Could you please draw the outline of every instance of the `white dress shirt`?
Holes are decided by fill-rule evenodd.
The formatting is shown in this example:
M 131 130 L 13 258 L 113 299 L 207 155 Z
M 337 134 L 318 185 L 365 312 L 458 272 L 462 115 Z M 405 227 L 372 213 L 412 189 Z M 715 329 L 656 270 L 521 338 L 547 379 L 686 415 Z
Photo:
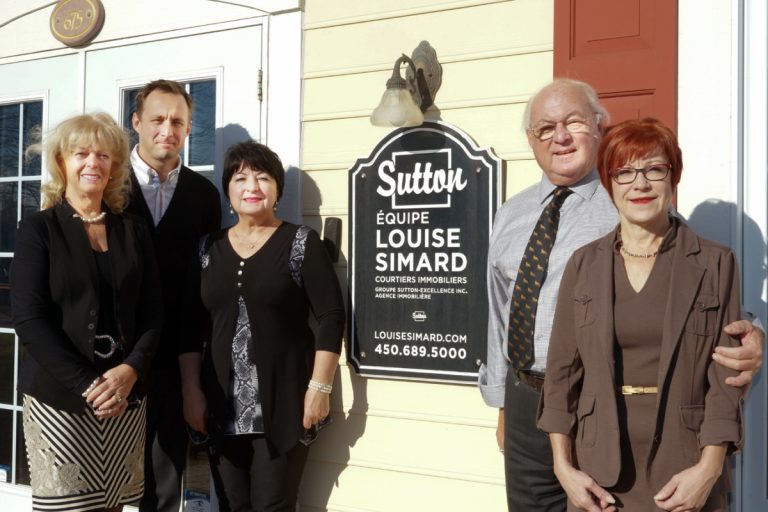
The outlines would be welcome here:
M 138 145 L 133 148 L 130 159 L 132 168 L 139 184 L 146 203 L 152 215 L 155 226 L 157 226 L 166 211 L 175 191 L 178 181 L 181 165 L 181 158 L 179 158 L 177 166 L 168 175 L 167 179 L 163 182 L 160 181 L 159 175 L 156 170 L 152 169 L 138 154 Z
M 497 212 L 493 227 L 488 258 L 487 277 L 489 308 L 487 362 L 479 369 L 479 386 L 486 405 L 499 408 L 504 407 L 505 383 L 508 367 L 508 333 L 509 309 L 518 269 L 529 238 L 542 211 L 550 201 L 555 187 L 543 173 L 541 181 L 509 199 Z M 534 329 L 534 361 L 530 370 L 539 373 L 545 373 L 547 353 L 560 282 L 567 261 L 575 250 L 611 231 L 618 224 L 618 215 L 606 191 L 601 185 L 596 170 L 570 188 L 574 192 L 565 201 L 560 211 L 559 228 L 549 261 L 546 279 L 541 287 Z

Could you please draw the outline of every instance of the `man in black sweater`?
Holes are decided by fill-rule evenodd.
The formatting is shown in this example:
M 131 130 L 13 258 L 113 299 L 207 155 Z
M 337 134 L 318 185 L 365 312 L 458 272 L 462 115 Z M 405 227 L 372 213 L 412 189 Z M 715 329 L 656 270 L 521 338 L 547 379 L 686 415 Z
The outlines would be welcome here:
M 133 192 L 128 211 L 144 218 L 152 231 L 165 310 L 165 321 L 159 347 L 153 363 L 151 388 L 148 394 L 147 431 L 145 458 L 145 493 L 140 505 L 141 512 L 178 512 L 181 501 L 181 480 L 186 456 L 187 436 L 182 408 L 204 407 L 199 395 L 199 389 L 182 390 L 179 366 L 184 357 L 185 346 L 196 341 L 189 338 L 204 335 L 199 315 L 189 313 L 198 310 L 199 290 L 190 290 L 188 276 L 197 253 L 199 239 L 204 235 L 220 228 L 221 212 L 219 192 L 207 179 L 182 165 L 179 154 L 190 131 L 193 102 L 183 85 L 173 81 L 156 80 L 143 87 L 138 94 L 131 124 L 140 137 L 131 154 Z

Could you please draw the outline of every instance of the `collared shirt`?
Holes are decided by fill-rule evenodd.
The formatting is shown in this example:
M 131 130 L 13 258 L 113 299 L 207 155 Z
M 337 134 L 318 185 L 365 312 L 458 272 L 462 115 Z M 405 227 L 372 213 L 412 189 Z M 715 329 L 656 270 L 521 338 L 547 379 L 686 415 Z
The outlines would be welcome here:
M 163 182 L 161 182 L 157 171 L 151 168 L 138 154 L 138 145 L 133 148 L 130 159 L 132 167 L 139 184 L 146 203 L 152 215 L 156 227 L 166 211 L 175 191 L 178 181 L 181 165 L 181 158 L 179 158 L 178 164 L 168 175 L 167 179 Z
M 488 256 L 487 279 L 489 308 L 487 361 L 479 370 L 479 387 L 487 405 L 499 408 L 504 407 L 505 383 L 509 364 L 507 330 L 511 299 L 518 271 L 528 240 L 541 213 L 551 199 L 555 187 L 543 173 L 540 183 L 532 186 L 509 199 L 498 211 L 495 218 Z M 570 189 L 574 192 L 565 201 L 561 209 L 558 233 L 549 259 L 547 275 L 540 292 L 534 332 L 534 361 L 530 371 L 545 373 L 547 353 L 560 282 L 568 259 L 575 250 L 610 232 L 618 222 L 618 215 L 606 190 L 601 185 L 595 170 Z

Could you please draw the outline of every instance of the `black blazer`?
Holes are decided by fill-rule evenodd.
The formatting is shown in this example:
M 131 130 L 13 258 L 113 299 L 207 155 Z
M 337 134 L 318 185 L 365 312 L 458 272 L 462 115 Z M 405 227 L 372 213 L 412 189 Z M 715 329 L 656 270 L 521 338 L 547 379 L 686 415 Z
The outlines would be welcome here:
M 131 202 L 125 210 L 145 219 L 152 234 L 160 276 L 159 280 L 162 291 L 165 319 L 158 351 L 153 364 L 154 372 L 178 374 L 178 354 L 197 350 L 207 329 L 205 324 L 207 315 L 199 313 L 203 310 L 195 283 L 199 283 L 197 259 L 199 241 L 203 235 L 218 230 L 221 223 L 221 206 L 218 189 L 204 177 L 188 168 L 182 166 L 175 191 L 164 215 L 156 227 L 135 175 L 130 173 L 133 189 Z
M 86 232 L 71 206 L 63 202 L 53 207 L 30 215 L 22 220 L 18 229 L 10 279 L 13 324 L 25 349 L 18 389 L 56 408 L 75 413 L 82 413 L 85 403 L 81 394 L 100 373 L 94 365 L 93 343 L 99 312 L 98 270 Z M 126 355 L 125 362 L 135 369 L 140 378 L 133 390 L 141 394 L 158 341 L 162 322 L 162 303 L 156 289 L 157 271 L 149 234 L 143 220 L 127 214 L 118 215 L 107 213 L 106 226 L 115 297 L 116 323 Z

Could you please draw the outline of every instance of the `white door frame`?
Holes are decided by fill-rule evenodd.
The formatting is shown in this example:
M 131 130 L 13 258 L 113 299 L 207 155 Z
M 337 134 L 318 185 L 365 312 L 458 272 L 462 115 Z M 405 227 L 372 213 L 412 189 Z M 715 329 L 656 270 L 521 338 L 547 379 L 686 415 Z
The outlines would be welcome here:
M 763 0 L 741 0 L 734 3 L 734 46 L 738 51 L 737 94 L 734 116 L 736 126 L 739 191 L 737 214 L 737 245 L 742 273 L 742 293 L 744 308 L 757 316 L 764 326 L 768 326 L 768 309 L 766 305 L 766 234 L 768 230 L 768 182 L 766 170 L 768 166 L 768 79 L 768 8 Z M 768 367 L 764 362 L 762 370 L 753 384 L 748 396 L 745 417 L 745 450 L 737 460 L 732 511 L 743 512 L 768 509 L 768 469 L 766 433 L 768 429 L 768 380 L 766 373 Z

